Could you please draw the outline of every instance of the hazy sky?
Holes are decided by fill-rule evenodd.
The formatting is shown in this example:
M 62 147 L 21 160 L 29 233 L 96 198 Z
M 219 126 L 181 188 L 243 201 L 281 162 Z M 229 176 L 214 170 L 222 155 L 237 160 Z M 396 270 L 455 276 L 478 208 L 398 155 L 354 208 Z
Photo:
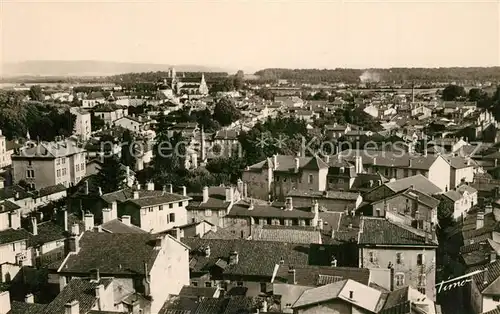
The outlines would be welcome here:
M 27 60 L 98 60 L 174 64 L 192 64 L 218 66 L 224 68 L 253 70 L 265 67 L 282 67 L 307 68 L 419 66 L 431 67 L 446 66 L 483 66 L 500 65 L 500 1 L 389 1 L 352 0 L 242 1 L 205 0 L 193 1 L 182 0 L 146 1 L 33 1 L 29 2 L 0 0 L 1 11 L 0 22 L 1 49 L 0 58 L 4 63 Z

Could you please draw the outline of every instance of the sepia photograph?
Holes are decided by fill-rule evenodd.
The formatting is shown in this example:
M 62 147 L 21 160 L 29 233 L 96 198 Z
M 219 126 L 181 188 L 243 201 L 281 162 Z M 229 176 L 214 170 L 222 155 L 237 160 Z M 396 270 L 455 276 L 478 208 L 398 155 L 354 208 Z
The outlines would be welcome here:
M 25 0 L 0 0 L 0 314 L 500 314 L 500 0 Z

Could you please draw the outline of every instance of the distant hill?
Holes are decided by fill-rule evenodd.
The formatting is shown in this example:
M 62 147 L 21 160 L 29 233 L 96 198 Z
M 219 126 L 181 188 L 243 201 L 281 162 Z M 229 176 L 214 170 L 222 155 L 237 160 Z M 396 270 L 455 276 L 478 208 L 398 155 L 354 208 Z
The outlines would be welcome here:
M 168 71 L 173 65 L 161 64 L 131 63 L 123 62 L 93 61 L 80 60 L 78 61 L 55 61 L 27 61 L 15 63 L 9 63 L 3 64 L 1 76 L 5 77 L 26 76 L 106 76 L 134 72 Z M 228 72 L 228 69 L 223 69 L 219 68 L 195 65 L 174 65 L 177 72 Z

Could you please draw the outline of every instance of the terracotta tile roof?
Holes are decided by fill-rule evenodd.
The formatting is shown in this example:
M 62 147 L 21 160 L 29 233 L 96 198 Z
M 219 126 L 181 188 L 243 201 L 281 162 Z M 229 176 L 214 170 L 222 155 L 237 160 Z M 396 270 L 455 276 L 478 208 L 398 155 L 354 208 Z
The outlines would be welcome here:
M 370 273 L 369 269 L 364 268 L 346 267 L 317 266 L 307 265 L 300 265 L 292 267 L 295 269 L 295 276 L 296 284 L 301 285 L 314 287 L 329 284 L 334 282 L 341 281 L 348 279 L 354 280 L 367 286 L 369 282 Z M 289 275 L 288 277 L 289 265 L 280 265 L 274 282 L 279 282 L 288 283 Z
M 109 278 L 101 278 L 98 283 L 85 279 L 75 278 L 70 281 L 51 303 L 49 303 L 45 309 L 45 314 L 61 314 L 65 313 L 65 304 L 74 300 L 79 301 L 79 305 L 80 313 L 88 313 L 94 305 L 96 301 L 96 296 L 95 287 L 101 284 L 104 285 L 105 289 L 112 283 L 113 279 Z
M 277 165 L 277 169 L 274 171 L 283 172 L 295 172 L 295 158 L 299 158 L 299 169 L 317 170 L 320 169 L 328 168 L 328 165 L 322 160 L 318 157 L 299 157 L 288 155 L 276 155 Z M 260 162 L 253 165 L 249 166 L 250 170 L 259 170 L 268 167 L 274 167 L 274 157 L 272 157 Z
M 310 219 L 314 218 L 314 214 L 310 208 L 305 209 L 298 208 L 294 208 L 291 210 L 285 210 L 281 208 L 270 205 L 261 205 L 255 204 L 253 209 L 249 211 L 249 204 L 243 201 L 241 201 L 235 204 L 234 204 L 227 216 L 230 217 L 244 217 L 267 218 L 295 218 Z
M 64 141 L 50 142 L 41 142 L 34 146 L 35 147 L 21 149 L 18 154 L 12 155 L 12 158 L 43 158 L 54 159 L 59 157 L 70 156 L 79 153 L 86 152 L 83 148 L 79 147 L 77 143 L 73 141 L 69 140 L 62 140 Z
M 192 272 L 207 272 L 220 260 L 228 261 L 229 256 L 232 251 L 238 252 L 238 263 L 235 265 L 229 265 L 223 270 L 223 274 L 242 275 L 271 277 L 273 272 L 274 266 L 279 263 L 283 259 L 285 263 L 292 265 L 307 265 L 309 258 L 309 245 L 264 241 L 251 241 L 242 239 L 226 240 L 213 239 L 183 238 L 182 242 L 191 248 L 190 253 L 191 260 L 190 264 Z M 210 246 L 210 256 L 207 258 L 203 250 L 206 246 Z
M 464 240 L 476 239 L 479 237 L 485 236 L 485 238 L 491 238 L 493 231 L 500 229 L 500 223 L 496 221 L 494 213 L 490 213 L 484 214 L 484 220 L 483 227 L 478 229 L 476 228 L 477 224 L 477 217 L 479 213 L 476 211 L 469 211 L 469 212 L 462 224 L 462 233 Z
M 32 193 L 28 192 L 23 188 L 17 185 L 12 185 L 14 186 L 8 186 L 1 189 L 0 190 L 0 200 L 3 200 L 12 198 L 16 198 L 17 192 L 18 194 L 18 199 L 22 199 L 34 197 Z
M 217 291 L 219 289 L 215 287 L 199 287 L 187 286 L 183 286 L 180 292 L 179 293 L 180 296 L 203 297 L 213 297 Z
M 500 259 L 494 262 L 487 265 L 481 265 L 473 267 L 467 270 L 467 273 L 473 272 L 475 271 L 487 269 L 486 275 L 484 272 L 477 274 L 472 277 L 479 291 L 485 294 L 499 294 L 500 292 L 496 285 L 492 285 L 500 276 Z M 488 291 L 490 287 L 496 291 Z
M 115 201 L 118 202 L 130 202 L 140 207 L 154 206 L 154 205 L 177 202 L 192 199 L 189 197 L 183 196 L 178 194 L 168 193 L 162 191 L 154 190 L 153 191 L 147 190 L 139 190 L 139 199 L 133 199 L 134 191 L 135 190 L 128 188 L 105 194 L 100 197 L 109 204 Z
M 66 237 L 66 233 L 63 227 L 59 225 L 53 221 L 49 221 L 45 222 L 37 224 L 37 230 L 38 234 L 30 236 L 30 244 L 34 246 L 43 244 L 59 240 L 64 240 Z
M 364 217 L 362 220 L 359 240 L 359 244 L 364 245 L 387 245 L 391 246 L 406 245 L 420 245 L 437 246 L 437 243 L 433 243 L 420 231 L 416 229 L 391 222 L 383 218 L 372 218 Z
M 460 249 L 460 253 L 465 263 L 465 265 L 469 267 L 474 266 L 481 264 L 482 265 L 488 263 L 490 260 L 490 254 L 493 249 L 489 244 L 487 239 L 480 242 L 472 244 L 462 246 Z
M 188 194 L 193 198 L 189 203 L 188 210 L 205 209 L 226 209 L 229 207 L 230 203 L 226 201 L 225 191 L 225 187 L 221 187 L 217 186 L 217 187 L 208 187 L 209 198 L 207 202 L 205 203 L 202 202 L 203 198 L 203 195 L 199 193 L 193 194 Z
M 45 312 L 46 304 L 30 303 L 21 302 L 12 300 L 14 301 L 11 301 L 11 310 L 7 313 L 10 314 L 44 314 Z
M 482 313 L 485 314 L 500 314 L 500 308 L 498 307 L 490 311 Z
M 154 241 L 156 236 L 148 233 L 144 234 L 135 233 L 133 234 L 125 234 L 98 232 L 85 232 L 80 239 L 80 251 L 76 254 L 69 255 L 60 272 L 68 272 L 87 273 L 89 270 L 98 268 L 102 274 L 107 274 L 111 275 L 118 274 L 127 275 L 140 274 L 144 274 L 144 261 L 148 262 L 151 266 L 159 251 L 154 249 Z
M 107 222 L 101 225 L 102 229 L 108 232 L 113 233 L 147 233 L 147 232 L 140 228 L 134 225 L 127 225 L 123 223 L 118 219 L 114 219 L 112 220 Z
M 64 185 L 60 184 L 52 186 L 46 187 L 45 187 L 39 190 L 38 197 L 41 197 L 50 195 L 61 192 L 66 191 L 66 187 Z
M 345 200 L 349 200 L 356 201 L 361 194 L 355 192 L 341 191 L 332 191 L 334 190 L 326 191 L 313 191 L 301 190 L 291 189 L 287 195 L 289 197 L 301 197 L 319 199 L 328 199 Z
M 427 194 L 432 195 L 440 193 L 441 189 L 439 188 L 430 181 L 427 178 L 420 174 L 417 175 L 401 179 L 391 182 L 385 183 L 385 185 L 395 192 L 398 192 L 409 188 L 413 186 L 414 189 Z
M 241 237 L 240 236 L 224 228 L 217 228 L 217 232 L 216 230 L 215 232 L 211 230 L 209 231 L 203 235 L 203 239 L 223 239 L 227 240 L 234 239 L 238 239 Z
M 314 243 L 321 243 L 321 236 L 319 230 L 314 230 L 314 228 L 301 227 L 297 226 L 266 225 L 262 226 L 256 224 L 252 230 L 252 240 L 271 241 L 282 242 L 307 244 Z
M 14 203 L 8 200 L 2 200 L 4 201 L 0 201 L 0 213 L 9 212 L 15 210 L 22 208 L 21 207 Z
M 27 231 L 26 230 L 21 228 L 19 229 L 12 229 L 11 228 L 4 230 L 0 231 L 0 245 L 2 245 L 19 241 L 24 240 L 29 240 L 32 236 L 32 234 Z

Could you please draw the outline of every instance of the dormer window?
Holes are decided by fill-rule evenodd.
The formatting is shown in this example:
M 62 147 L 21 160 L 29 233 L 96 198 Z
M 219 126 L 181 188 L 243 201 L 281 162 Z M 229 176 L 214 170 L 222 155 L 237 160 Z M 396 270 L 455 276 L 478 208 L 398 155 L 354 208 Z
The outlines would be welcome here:
M 345 171 L 345 168 L 344 167 L 340 167 L 340 172 L 342 175 Z

